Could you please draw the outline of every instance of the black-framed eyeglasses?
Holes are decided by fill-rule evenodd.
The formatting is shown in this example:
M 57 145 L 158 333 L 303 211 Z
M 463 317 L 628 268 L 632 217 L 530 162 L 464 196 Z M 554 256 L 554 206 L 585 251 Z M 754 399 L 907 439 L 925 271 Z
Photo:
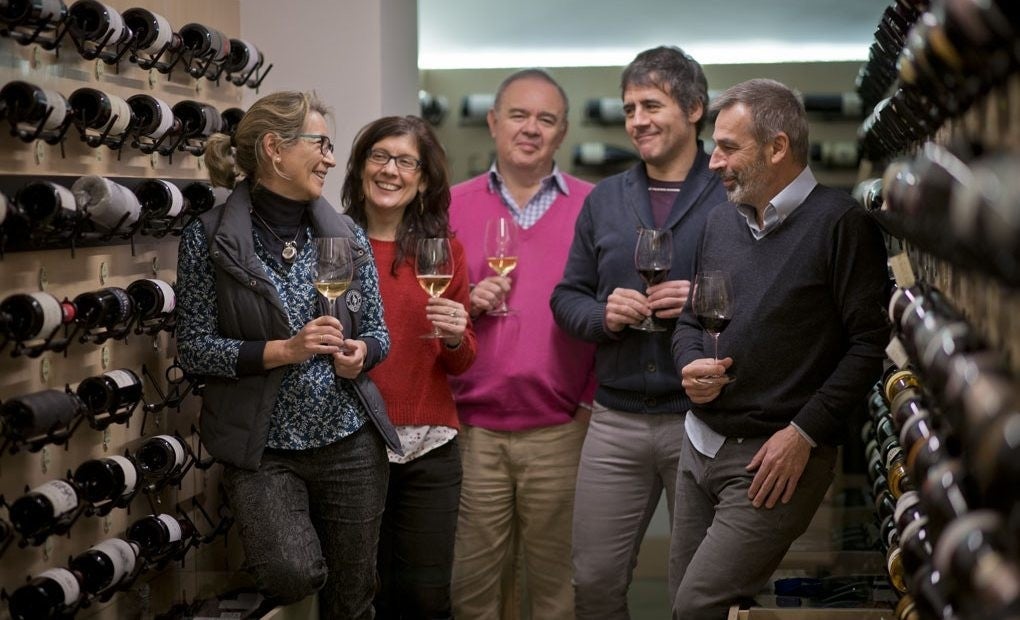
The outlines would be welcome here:
M 334 150 L 334 146 L 329 136 L 318 134 L 298 134 L 297 137 L 313 141 L 318 143 L 321 153 L 324 157 L 333 152 Z
M 413 171 L 419 169 L 422 165 L 422 161 L 408 155 L 392 155 L 385 151 L 377 149 L 373 149 L 368 156 L 368 161 L 379 166 L 386 166 L 390 160 L 395 161 L 397 167 L 402 170 Z

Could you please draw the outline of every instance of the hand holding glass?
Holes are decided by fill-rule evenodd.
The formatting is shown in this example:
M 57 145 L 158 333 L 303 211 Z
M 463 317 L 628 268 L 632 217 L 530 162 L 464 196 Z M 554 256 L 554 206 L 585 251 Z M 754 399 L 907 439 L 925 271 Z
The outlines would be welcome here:
M 714 359 L 718 364 L 718 340 L 721 333 L 730 323 L 732 316 L 732 287 L 727 273 L 722 271 L 704 271 L 697 274 L 692 294 L 691 305 L 697 319 L 705 331 L 712 336 L 714 344 Z M 725 384 L 735 380 L 730 374 L 703 376 L 696 379 L 700 384 Z
M 484 242 L 488 266 L 500 276 L 505 277 L 514 270 L 518 261 L 518 236 L 519 230 L 515 221 L 509 216 L 500 216 L 487 221 Z M 507 306 L 505 295 L 500 307 L 489 311 L 488 314 L 501 316 L 509 314 L 512 310 Z
M 418 241 L 416 250 L 415 271 L 418 282 L 424 291 L 432 298 L 439 298 L 449 285 L 452 279 L 454 270 L 454 263 L 449 238 L 425 238 Z M 432 332 L 420 336 L 424 338 L 442 338 L 446 336 L 434 324 Z
M 667 229 L 658 229 L 640 228 L 638 232 L 638 239 L 635 251 L 635 266 L 646 286 L 650 287 L 665 281 L 671 268 L 673 247 L 671 231 Z M 662 332 L 667 330 L 655 319 L 654 314 L 647 317 L 639 323 L 630 325 L 633 329 L 650 332 Z

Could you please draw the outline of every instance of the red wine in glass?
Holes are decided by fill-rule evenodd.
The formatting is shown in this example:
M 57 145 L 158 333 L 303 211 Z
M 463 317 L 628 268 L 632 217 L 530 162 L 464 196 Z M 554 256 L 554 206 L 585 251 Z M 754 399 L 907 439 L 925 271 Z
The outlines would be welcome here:
M 721 333 L 730 323 L 732 316 L 732 287 L 727 273 L 723 271 L 702 271 L 697 274 L 692 293 L 691 305 L 697 319 L 705 331 L 713 338 L 714 350 L 714 359 L 718 364 L 718 340 Z M 726 374 L 701 377 L 696 379 L 699 383 L 712 384 L 723 384 L 731 382 L 734 378 Z
M 670 229 L 658 229 L 640 228 L 638 232 L 638 240 L 635 249 L 635 267 L 648 288 L 666 280 L 672 263 L 672 237 Z M 654 314 L 647 317 L 639 323 L 630 325 L 631 328 L 648 332 L 662 332 L 667 330 L 655 319 Z

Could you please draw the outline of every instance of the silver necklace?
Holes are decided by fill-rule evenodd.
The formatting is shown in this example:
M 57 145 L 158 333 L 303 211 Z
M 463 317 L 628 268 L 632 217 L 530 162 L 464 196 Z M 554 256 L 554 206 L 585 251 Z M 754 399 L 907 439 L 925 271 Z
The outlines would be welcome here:
M 298 225 L 298 230 L 293 240 L 287 242 L 279 236 L 266 222 L 258 212 L 253 209 L 251 213 L 257 217 L 269 233 L 273 235 L 279 242 L 283 243 L 282 257 L 285 262 L 289 264 L 293 262 L 297 254 L 297 249 L 296 242 L 304 228 Z

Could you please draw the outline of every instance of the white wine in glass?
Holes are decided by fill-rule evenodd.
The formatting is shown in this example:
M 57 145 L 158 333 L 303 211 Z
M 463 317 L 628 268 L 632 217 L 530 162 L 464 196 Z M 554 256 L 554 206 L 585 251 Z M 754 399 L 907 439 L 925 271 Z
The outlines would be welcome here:
M 313 241 L 317 251 L 317 267 L 313 282 L 317 291 L 329 301 L 330 314 L 335 314 L 334 302 L 347 291 L 353 278 L 354 268 L 349 237 L 316 237 Z
M 506 215 L 490 219 L 486 224 L 484 249 L 486 253 L 488 266 L 500 276 L 505 277 L 514 270 L 518 262 L 518 243 L 519 229 L 512 217 Z M 512 312 L 508 306 L 504 297 L 500 307 L 489 311 L 490 315 L 504 316 Z
M 454 264 L 450 242 L 448 238 L 425 238 L 418 241 L 416 250 L 415 267 L 416 277 L 421 288 L 432 298 L 438 298 L 445 292 L 452 280 L 454 269 Z M 433 326 L 433 331 L 420 337 L 424 338 L 443 338 L 444 336 L 437 326 Z

